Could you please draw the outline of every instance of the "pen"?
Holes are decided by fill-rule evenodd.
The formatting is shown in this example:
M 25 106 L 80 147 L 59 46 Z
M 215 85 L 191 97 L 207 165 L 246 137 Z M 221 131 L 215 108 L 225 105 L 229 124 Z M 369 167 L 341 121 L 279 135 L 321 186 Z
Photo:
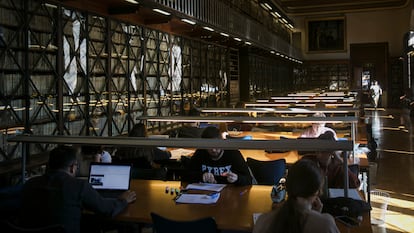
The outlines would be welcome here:
M 173 200 L 176 201 L 177 201 L 177 198 L 178 200 L 181 196 L 181 193 L 180 193 L 174 197 Z

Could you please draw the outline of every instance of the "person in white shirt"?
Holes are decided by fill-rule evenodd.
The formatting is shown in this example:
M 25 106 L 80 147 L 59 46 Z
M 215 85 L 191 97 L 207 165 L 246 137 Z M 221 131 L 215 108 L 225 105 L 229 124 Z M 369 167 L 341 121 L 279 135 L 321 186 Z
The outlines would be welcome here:
M 305 138 L 317 138 L 322 134 L 329 131 L 333 133 L 335 140 L 337 140 L 337 136 L 335 131 L 332 128 L 326 127 L 324 122 L 320 122 L 322 123 L 312 123 L 312 126 L 304 130 L 300 136 L 300 137 Z M 325 114 L 321 112 L 316 112 L 318 113 L 313 114 L 313 117 L 326 117 L 326 115 Z
M 99 151 L 96 156 L 97 158 L 95 159 L 99 162 L 106 163 L 112 163 L 112 159 L 111 155 L 108 151 L 104 150 L 100 151 Z
M 380 96 L 382 95 L 382 90 L 378 83 L 378 81 L 374 81 L 370 88 L 371 97 L 373 101 L 374 107 L 377 108 L 379 103 Z

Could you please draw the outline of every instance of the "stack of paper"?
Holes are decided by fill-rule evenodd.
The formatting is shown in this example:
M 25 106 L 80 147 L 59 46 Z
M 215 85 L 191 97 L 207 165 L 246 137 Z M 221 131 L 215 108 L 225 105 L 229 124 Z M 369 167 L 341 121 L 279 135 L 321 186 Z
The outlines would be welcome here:
M 220 184 L 200 183 L 194 183 L 187 185 L 185 189 L 188 190 L 192 190 L 211 191 L 212 193 L 203 194 L 183 193 L 177 196 L 176 200 L 175 198 L 176 203 L 200 204 L 213 204 L 217 202 L 220 197 L 220 191 L 227 185 L 225 184 Z
M 217 202 L 220 196 L 220 193 L 214 193 L 213 195 L 209 194 L 182 194 L 176 197 L 176 203 L 198 204 L 213 204 Z
M 187 185 L 185 189 L 190 190 L 201 190 L 210 191 L 219 192 L 227 185 L 225 184 L 220 184 L 202 183 L 193 183 L 188 185 Z
M 179 149 L 175 149 L 170 151 L 171 155 L 171 159 L 175 159 L 177 160 L 181 159 L 181 156 L 188 156 L 193 154 L 194 152 L 194 150 L 192 150 L 181 148 L 177 148 Z

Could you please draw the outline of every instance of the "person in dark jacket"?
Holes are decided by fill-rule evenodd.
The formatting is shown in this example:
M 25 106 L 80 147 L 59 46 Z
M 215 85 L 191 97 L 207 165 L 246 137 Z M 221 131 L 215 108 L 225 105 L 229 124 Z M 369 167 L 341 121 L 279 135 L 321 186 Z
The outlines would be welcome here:
M 167 163 L 171 156 L 170 151 L 162 150 L 156 147 L 144 147 L 132 146 L 130 147 L 121 147 L 117 150 L 115 159 L 124 163 L 130 163 L 133 165 L 132 176 L 135 179 L 150 179 L 163 180 L 167 178 L 167 168 L 163 164 Z M 127 137 L 147 137 L 147 131 L 146 126 L 142 123 L 138 123 L 133 126 L 129 133 Z
M 160 164 L 157 162 L 170 159 L 171 153 L 167 151 L 162 150 L 156 147 L 139 147 L 134 146 L 130 147 L 120 147 L 116 153 L 116 155 L 120 161 L 124 162 L 128 162 L 132 163 L 135 168 L 148 169 L 156 168 L 160 168 Z M 129 132 L 128 137 L 147 137 L 147 130 L 145 125 L 141 123 L 136 123 L 133 127 Z
M 127 191 L 123 193 L 117 198 L 104 198 L 89 184 L 87 180 L 75 178 L 78 167 L 76 159 L 76 149 L 66 146 L 62 146 L 54 149 L 50 152 L 49 159 L 48 170 L 45 175 L 40 176 L 29 179 L 25 184 L 22 191 L 22 198 L 20 220 L 20 224 L 25 227 L 39 227 L 57 224 L 62 225 L 68 233 L 76 233 L 81 232 L 81 216 L 84 209 L 103 215 L 114 217 L 125 209 L 129 203 L 133 202 L 136 198 L 135 192 L 131 191 Z
M 209 149 L 197 149 L 191 159 L 188 166 L 188 172 L 187 177 L 184 178 L 184 181 L 193 182 L 222 183 L 222 184 L 231 183 L 238 185 L 252 185 L 252 177 L 249 171 L 248 166 L 241 153 L 237 150 Z M 206 128 L 205 128 L 201 136 L 207 140 L 213 138 L 217 139 L 222 138 L 220 130 L 215 127 L 211 126 Z

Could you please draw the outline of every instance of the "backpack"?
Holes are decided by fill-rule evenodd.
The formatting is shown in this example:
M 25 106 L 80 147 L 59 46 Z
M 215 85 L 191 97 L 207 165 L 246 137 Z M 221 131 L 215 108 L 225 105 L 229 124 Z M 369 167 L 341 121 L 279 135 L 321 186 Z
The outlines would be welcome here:
M 356 200 L 352 198 L 342 197 L 338 197 L 334 198 L 329 198 L 323 199 L 321 200 L 323 204 L 323 208 L 322 212 L 332 214 L 330 215 L 337 216 L 344 216 L 355 217 L 355 218 L 362 215 L 362 214 L 371 210 L 371 206 L 369 203 L 362 200 Z

